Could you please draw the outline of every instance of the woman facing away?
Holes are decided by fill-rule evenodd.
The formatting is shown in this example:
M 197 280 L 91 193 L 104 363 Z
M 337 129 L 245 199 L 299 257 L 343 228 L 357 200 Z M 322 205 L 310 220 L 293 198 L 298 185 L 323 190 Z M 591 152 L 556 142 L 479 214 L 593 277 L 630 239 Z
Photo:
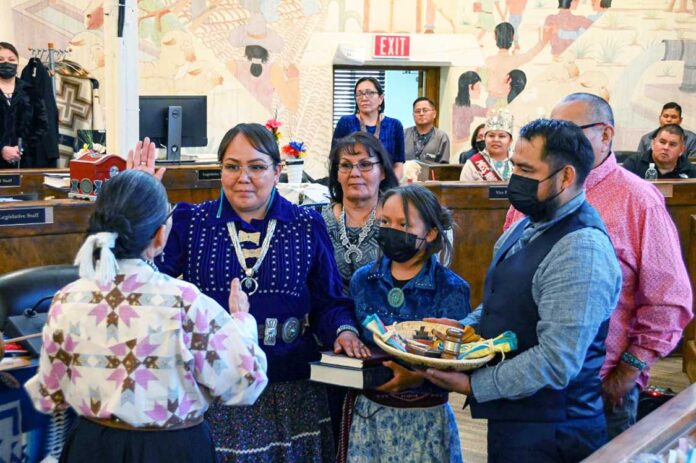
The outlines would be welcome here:
M 216 460 L 210 427 L 203 417 L 213 399 L 228 405 L 252 405 L 267 385 L 265 353 L 257 346 L 257 321 L 248 312 L 248 300 L 239 288 L 239 279 L 232 279 L 229 303 L 231 314 L 192 284 L 160 273 L 151 261 L 163 251 L 172 226 L 172 210 L 161 182 L 146 172 L 128 170 L 107 181 L 99 195 L 89 222 L 87 237 L 76 258 L 81 278 L 63 288 L 54 297 L 43 332 L 43 344 L 37 373 L 25 386 L 37 409 L 47 413 L 71 406 L 79 416 L 64 445 L 61 462 L 105 461 L 110 462 L 162 462 L 179 461 L 212 463 Z

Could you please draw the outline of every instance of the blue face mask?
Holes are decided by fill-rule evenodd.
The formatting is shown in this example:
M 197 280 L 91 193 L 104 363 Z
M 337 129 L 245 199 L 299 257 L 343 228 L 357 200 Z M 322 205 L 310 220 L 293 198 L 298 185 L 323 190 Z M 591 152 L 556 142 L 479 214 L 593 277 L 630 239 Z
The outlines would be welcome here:
M 541 180 L 532 179 L 515 174 L 512 174 L 507 189 L 507 195 L 510 202 L 514 208 L 526 215 L 534 222 L 540 222 L 550 219 L 558 208 L 555 199 L 565 190 L 562 190 L 542 201 L 539 200 L 537 196 L 539 184 L 551 178 L 563 169 L 562 167 L 551 174 L 547 177 Z

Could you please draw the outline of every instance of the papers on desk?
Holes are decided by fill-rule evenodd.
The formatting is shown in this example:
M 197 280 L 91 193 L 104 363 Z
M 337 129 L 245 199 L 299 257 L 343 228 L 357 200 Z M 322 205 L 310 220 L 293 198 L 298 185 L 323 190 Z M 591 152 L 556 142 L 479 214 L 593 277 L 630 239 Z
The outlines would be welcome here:
M 70 173 L 52 173 L 50 174 L 45 174 L 43 184 L 56 188 L 70 188 Z
M 295 204 L 307 205 L 310 204 L 326 204 L 330 202 L 330 197 L 328 187 L 317 183 L 277 183 L 278 192 L 287 200 Z

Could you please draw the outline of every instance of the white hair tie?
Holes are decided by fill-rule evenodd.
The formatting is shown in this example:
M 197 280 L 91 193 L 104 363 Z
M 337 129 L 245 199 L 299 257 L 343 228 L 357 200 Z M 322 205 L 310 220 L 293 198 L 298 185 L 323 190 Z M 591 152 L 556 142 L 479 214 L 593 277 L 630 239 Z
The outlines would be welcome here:
M 79 273 L 80 277 L 94 280 L 102 284 L 106 284 L 114 279 L 118 270 L 118 265 L 115 257 L 111 249 L 115 247 L 115 242 L 119 234 L 111 232 L 99 232 L 88 236 L 78 252 L 74 264 L 79 266 Z M 97 268 L 94 267 L 94 254 L 95 248 L 100 248 L 100 253 Z

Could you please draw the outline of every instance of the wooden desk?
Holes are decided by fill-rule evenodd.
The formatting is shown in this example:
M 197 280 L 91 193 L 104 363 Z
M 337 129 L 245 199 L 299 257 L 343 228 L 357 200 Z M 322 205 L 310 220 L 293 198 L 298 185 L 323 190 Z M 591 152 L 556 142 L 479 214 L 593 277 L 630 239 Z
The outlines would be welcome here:
M 676 448 L 679 437 L 689 437 L 696 438 L 696 383 L 692 385 L 648 415 L 626 431 L 615 438 L 583 461 L 583 463 L 603 463 L 607 462 L 620 463 L 628 462 L 641 453 L 665 454 L 668 450 Z
M 72 263 L 79 248 L 84 239 L 89 217 L 95 204 L 87 201 L 59 199 L 50 201 L 28 201 L 16 203 L 0 203 L 0 214 L 7 213 L 29 209 L 41 211 L 52 216 L 51 222 L 42 224 L 0 226 L 0 274 L 24 268 L 47 265 Z
M 464 165 L 458 164 L 451 164 L 429 163 L 417 160 L 416 161 L 421 167 L 421 169 L 418 180 L 422 182 L 435 181 L 457 181 L 460 179 L 461 171 Z
M 47 173 L 59 173 L 64 174 L 69 173 L 69 169 L 9 169 L 7 170 L 0 170 L 0 196 L 23 194 L 38 192 L 39 198 L 43 199 L 48 196 L 56 196 L 57 192 L 54 190 L 45 190 L 43 185 L 44 177 Z M 19 185 L 15 185 L 14 181 L 17 175 L 19 178 Z
M 214 164 L 185 164 L 168 166 L 163 179 L 163 183 L 168 192 L 170 202 L 188 202 L 195 203 L 219 197 L 220 182 L 219 178 L 220 168 Z M 43 184 L 44 176 L 49 173 L 69 173 L 69 169 L 16 169 L 0 171 L 0 196 L 23 194 L 38 192 L 40 200 L 47 197 L 62 198 L 67 198 L 68 189 L 62 189 L 49 187 Z M 14 184 L 19 176 L 19 185 Z

